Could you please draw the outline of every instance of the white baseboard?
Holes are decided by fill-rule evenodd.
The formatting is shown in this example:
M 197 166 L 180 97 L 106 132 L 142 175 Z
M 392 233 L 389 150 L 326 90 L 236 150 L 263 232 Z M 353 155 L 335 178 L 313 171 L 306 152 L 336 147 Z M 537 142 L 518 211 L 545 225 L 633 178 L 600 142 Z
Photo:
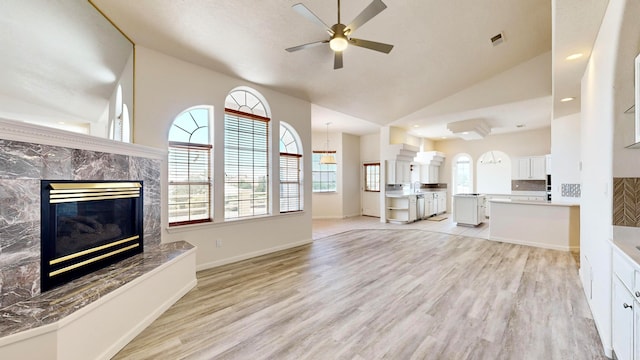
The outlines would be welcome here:
M 308 244 L 312 242 L 312 238 L 296 242 L 256 251 L 250 253 L 242 254 L 228 258 L 200 264 L 196 266 L 196 271 L 199 271 L 217 267 L 228 264 L 264 255 L 275 252 L 292 248 Z
M 344 217 L 342 216 L 335 216 L 331 215 L 333 216 L 312 216 L 312 219 L 315 220 L 335 220 L 344 219 Z
M 493 241 L 509 243 L 536 247 L 554 250 L 567 251 L 579 251 L 579 246 L 561 246 L 557 245 L 538 242 L 525 241 L 514 239 L 493 236 L 487 240 Z

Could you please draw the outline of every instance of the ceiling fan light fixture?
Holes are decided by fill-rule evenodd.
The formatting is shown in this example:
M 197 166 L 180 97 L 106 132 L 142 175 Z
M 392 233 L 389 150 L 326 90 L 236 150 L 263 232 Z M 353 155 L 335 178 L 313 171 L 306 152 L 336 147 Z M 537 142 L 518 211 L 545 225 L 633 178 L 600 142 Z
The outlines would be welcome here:
M 340 0 L 337 0 L 337 22 L 330 27 L 308 8 L 300 2 L 291 7 L 301 15 L 323 28 L 331 37 L 327 40 L 321 40 L 284 49 L 289 52 L 292 52 L 328 43 L 330 48 L 334 53 L 334 70 L 343 68 L 343 56 L 342 52 L 350 45 L 388 54 L 393 49 L 393 45 L 351 37 L 352 34 L 360 27 L 376 16 L 388 7 L 380 0 L 374 0 L 354 18 L 352 22 L 346 25 L 341 22 L 340 10 Z
M 340 52 L 344 51 L 348 46 L 348 40 L 344 37 L 340 36 L 336 36 L 331 39 L 329 43 L 330 47 L 333 51 Z

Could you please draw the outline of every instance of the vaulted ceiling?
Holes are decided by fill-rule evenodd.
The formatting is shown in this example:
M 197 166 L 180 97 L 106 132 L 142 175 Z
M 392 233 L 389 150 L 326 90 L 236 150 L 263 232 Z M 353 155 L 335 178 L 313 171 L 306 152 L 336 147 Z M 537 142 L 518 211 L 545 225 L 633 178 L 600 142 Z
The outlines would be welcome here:
M 386 54 L 352 46 L 344 51 L 344 69 L 333 70 L 333 54 L 327 46 L 319 46 L 292 53 L 286 52 L 285 48 L 327 38 L 327 32 L 290 8 L 300 0 L 245 0 L 223 1 L 185 0 L 93 0 L 94 4 L 138 45 L 148 47 L 219 72 L 245 79 L 309 101 L 317 105 L 313 128 L 324 129 L 326 120 L 335 122 L 334 129 L 359 134 L 375 131 L 378 126 L 394 124 L 404 127 L 420 136 L 437 138 L 444 122 L 466 116 L 482 117 L 484 108 L 505 112 L 500 106 L 516 107 L 521 113 L 543 106 L 546 113 L 535 112 L 548 123 L 551 119 L 551 108 L 554 103 L 551 77 L 559 76 L 552 64 L 556 51 L 552 52 L 552 2 L 548 0 L 475 0 L 453 1 L 417 0 L 384 0 L 388 8 L 355 31 L 353 37 L 393 44 L 393 50 Z M 485 95 L 486 101 L 470 110 L 467 97 L 459 94 L 504 76 L 505 72 L 526 72 L 526 64 L 536 71 L 535 76 L 525 76 L 517 85 L 507 78 L 500 81 L 526 89 L 530 80 L 535 94 L 511 101 Z M 571 23 L 578 15 L 593 20 L 596 32 L 607 0 L 553 0 L 555 10 L 560 2 L 567 5 L 559 12 L 565 21 L 564 31 L 577 36 Z M 322 0 L 304 0 L 304 4 L 330 26 L 336 22 L 337 2 Z M 343 0 L 341 6 L 341 21 L 348 24 L 371 0 Z M 502 32 L 505 41 L 496 47 L 491 44 L 490 37 Z M 577 42 L 569 36 L 560 47 L 570 52 L 569 42 Z M 433 126 L 430 132 L 419 134 L 414 128 Z M 442 107 L 447 101 L 445 113 L 434 112 L 430 107 Z M 590 38 L 582 41 L 590 46 L 596 33 L 591 29 Z M 573 82 L 579 93 L 579 79 L 574 76 L 566 82 Z M 546 83 L 540 83 L 540 76 L 547 76 Z M 539 87 L 547 87 L 542 95 Z M 578 8 L 581 14 L 571 15 Z

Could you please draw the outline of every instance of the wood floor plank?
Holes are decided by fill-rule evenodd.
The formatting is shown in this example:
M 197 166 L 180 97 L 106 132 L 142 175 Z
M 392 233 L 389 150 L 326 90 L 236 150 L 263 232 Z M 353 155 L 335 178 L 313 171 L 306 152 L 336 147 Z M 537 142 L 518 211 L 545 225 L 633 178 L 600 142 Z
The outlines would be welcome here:
M 422 230 L 393 228 L 346 231 L 316 240 L 311 244 L 199 272 L 197 287 L 187 294 L 116 355 L 115 359 L 430 359 L 603 359 L 602 347 L 581 288 L 574 256 L 569 253 Z

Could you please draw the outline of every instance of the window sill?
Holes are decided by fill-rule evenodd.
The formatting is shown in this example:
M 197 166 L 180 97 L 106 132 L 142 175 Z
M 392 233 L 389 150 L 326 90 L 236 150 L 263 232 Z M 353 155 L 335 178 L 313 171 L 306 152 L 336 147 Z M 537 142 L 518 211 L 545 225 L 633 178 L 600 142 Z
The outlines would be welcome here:
M 321 194 L 336 194 L 339 192 L 335 191 L 323 191 L 321 192 L 313 192 L 312 195 Z
M 175 233 L 179 233 L 202 229 L 238 225 L 245 223 L 260 221 L 267 221 L 275 218 L 305 215 L 308 212 L 304 211 L 281 213 L 273 215 L 268 215 L 244 218 L 224 220 L 217 222 L 214 218 L 214 221 L 195 224 L 184 225 L 171 227 L 166 227 L 166 231 L 171 234 Z

